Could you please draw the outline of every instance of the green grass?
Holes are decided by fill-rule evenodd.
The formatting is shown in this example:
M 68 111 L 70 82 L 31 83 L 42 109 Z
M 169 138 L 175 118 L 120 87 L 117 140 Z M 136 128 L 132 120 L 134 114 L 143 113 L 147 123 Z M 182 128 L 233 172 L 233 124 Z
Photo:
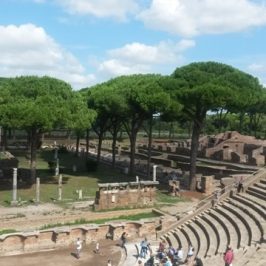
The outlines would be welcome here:
M 0 230 L 0 235 L 14 233 L 17 231 L 13 229 L 3 229 L 5 230 Z
M 83 197 L 87 198 L 90 197 L 95 197 L 95 191 L 98 190 L 98 183 L 113 182 L 124 182 L 125 180 L 130 181 L 129 177 L 128 177 L 114 169 L 101 165 L 96 172 L 92 172 L 88 173 L 84 159 L 75 156 L 71 153 L 67 153 L 63 154 L 59 154 L 60 164 L 60 172 L 63 176 L 63 182 L 62 195 L 63 199 L 68 199 L 77 200 L 78 196 L 76 190 L 83 189 Z M 54 155 L 52 151 L 43 151 L 37 154 L 37 177 L 40 177 L 41 182 L 40 197 L 41 202 L 50 202 L 58 197 L 58 178 L 53 176 L 54 173 L 49 170 L 48 161 L 53 159 Z M 35 184 L 31 185 L 24 182 L 18 182 L 18 187 L 17 198 L 23 201 L 29 202 L 35 199 L 36 189 Z M 0 180 L 0 204 L 7 205 L 12 199 L 12 179 L 5 181 Z M 14 152 L 13 153 L 19 161 L 19 168 L 24 168 L 29 169 L 29 162 L 25 156 L 25 152 Z M 73 173 L 72 168 L 74 163 L 77 167 L 77 172 Z
M 184 201 L 184 199 L 179 197 L 174 197 L 170 195 L 169 195 L 165 192 L 157 191 L 157 199 L 156 197 L 157 202 L 168 204 L 176 204 L 176 203 Z
M 160 215 L 154 212 L 149 212 L 151 213 L 141 213 L 133 215 L 126 215 L 128 216 L 123 215 L 113 218 L 107 218 L 95 220 L 87 220 L 82 218 L 73 222 L 66 223 L 62 223 L 48 224 L 41 227 L 40 230 L 41 230 L 58 227 L 67 226 L 77 225 L 88 224 L 102 224 L 106 222 L 109 222 L 117 220 L 137 221 L 141 219 L 159 217 Z

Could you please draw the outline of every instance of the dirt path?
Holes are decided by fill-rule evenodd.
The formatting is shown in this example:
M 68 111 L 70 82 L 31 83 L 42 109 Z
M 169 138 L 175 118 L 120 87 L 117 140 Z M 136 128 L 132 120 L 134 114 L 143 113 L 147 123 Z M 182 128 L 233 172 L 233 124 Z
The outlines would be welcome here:
M 24 231 L 37 230 L 44 226 L 59 223 L 73 222 L 76 220 L 84 219 L 89 221 L 101 219 L 110 219 L 118 217 L 122 215 L 124 216 L 151 212 L 153 208 L 147 208 L 122 210 L 102 212 L 95 212 L 91 211 L 87 202 L 79 202 L 69 206 L 69 208 L 63 208 L 57 205 L 51 203 L 41 204 L 37 206 L 33 205 L 17 207 L 0 207 L 0 229 L 12 229 Z M 202 196 L 200 193 L 194 192 L 183 192 L 182 197 L 191 199 L 188 201 L 180 202 L 171 206 L 166 206 L 161 208 L 161 210 L 171 215 L 175 215 L 185 213 L 193 210 Z
M 95 243 L 92 243 L 84 247 L 84 249 L 82 250 L 80 259 L 78 259 L 73 255 L 74 247 L 69 247 L 68 249 L 52 251 L 33 253 L 21 255 L 14 256 L 0 257 L 0 265 L 7 266 L 12 266 L 16 265 L 25 266 L 80 266 L 107 266 L 107 260 L 111 258 L 113 265 L 117 266 L 120 260 L 121 256 L 121 248 L 115 245 L 115 242 L 108 240 L 100 241 L 100 254 L 94 254 Z
M 106 212 L 94 212 L 86 209 L 80 210 L 64 209 L 52 204 L 43 204 L 45 205 L 23 207 L 7 208 L 1 207 L 0 210 L 1 215 L 0 218 L 0 228 L 3 229 L 27 230 L 36 230 L 45 225 L 51 224 L 71 222 L 81 219 L 91 220 L 106 219 L 110 219 L 118 217 L 122 215 L 133 215 L 135 214 L 151 212 L 152 208 L 142 209 L 122 210 Z

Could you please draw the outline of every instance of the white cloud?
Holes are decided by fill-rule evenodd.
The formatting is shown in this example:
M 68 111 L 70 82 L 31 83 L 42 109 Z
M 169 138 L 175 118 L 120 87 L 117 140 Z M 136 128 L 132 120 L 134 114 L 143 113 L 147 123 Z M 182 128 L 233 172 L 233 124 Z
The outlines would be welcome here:
M 250 27 L 258 26 L 266 24 L 266 8 L 264 4 L 249 0 L 197 0 L 152 0 L 151 6 L 147 9 L 139 13 L 138 18 L 144 22 L 147 27 L 185 36 L 193 36 L 203 34 L 216 34 L 230 32 L 236 32 L 244 30 Z
M 47 34 L 43 28 L 30 24 L 26 24 L 18 26 L 12 25 L 4 26 L 0 26 L 0 76 L 5 76 L 7 77 L 25 75 L 38 75 L 40 76 L 47 75 L 62 79 L 70 83 L 75 88 L 80 88 L 84 86 L 88 86 L 95 79 L 94 75 L 88 75 L 83 67 L 73 55 L 66 51 Z
M 138 9 L 138 5 L 135 0 L 56 0 L 59 4 L 63 6 L 68 12 L 72 14 L 87 15 L 91 15 L 102 18 L 105 17 L 111 17 L 115 18 L 119 20 L 125 20 L 128 14 L 134 14 Z
M 187 49 L 196 45 L 193 40 L 181 40 L 180 42 L 176 43 L 170 41 L 162 42 L 154 46 L 136 42 L 128 44 L 120 48 L 115 49 L 107 51 L 108 59 L 98 64 L 98 70 L 101 75 L 109 77 L 120 75 L 124 75 L 137 73 L 166 72 L 162 69 L 166 68 L 169 69 L 174 65 L 175 67 L 183 62 L 183 58 L 182 53 Z
M 251 63 L 247 68 L 248 72 L 249 72 L 253 75 L 257 77 L 259 77 L 261 84 L 266 87 L 266 63 L 264 62 L 261 62 L 257 63 Z M 264 57 L 265 59 L 265 56 Z

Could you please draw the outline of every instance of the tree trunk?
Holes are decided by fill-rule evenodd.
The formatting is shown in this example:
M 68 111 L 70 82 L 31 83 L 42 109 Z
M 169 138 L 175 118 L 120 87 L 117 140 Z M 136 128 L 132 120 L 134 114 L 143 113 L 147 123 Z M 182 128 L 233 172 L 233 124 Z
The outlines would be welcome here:
M 86 131 L 86 159 L 88 159 L 89 153 L 89 141 L 90 131 L 88 128 Z
M 159 129 L 158 136 L 159 140 L 161 137 L 161 117 L 159 117 L 159 128 L 158 131 Z
M 135 173 L 135 155 L 136 149 L 135 151 L 136 145 L 136 139 L 137 133 L 136 135 L 135 133 L 130 136 L 130 167 L 129 172 L 131 176 L 132 174 L 132 177 Z
M 75 155 L 78 156 L 79 155 L 79 151 L 80 139 L 80 135 L 81 134 L 77 133 L 76 140 L 76 148 Z
M 4 127 L 2 130 L 3 130 L 2 141 L 2 151 L 5 151 L 7 148 L 7 131 Z
M 31 180 L 32 184 L 33 183 L 35 182 L 36 174 L 36 163 L 37 145 L 37 130 L 34 128 L 31 129 L 30 148 L 31 146 L 30 152 L 31 156 L 30 157 L 30 170 L 31 176 L 30 174 Z
M 101 133 L 98 135 L 98 142 L 97 157 L 97 161 L 99 164 L 101 157 L 101 151 L 103 136 L 105 134 Z
M 151 170 L 150 172 L 151 158 L 151 154 L 152 138 L 152 130 L 153 118 L 151 115 L 151 118 L 149 120 L 148 138 L 148 153 L 147 168 L 147 175 L 148 179 L 150 178 L 150 174 Z
M 115 168 L 116 158 L 116 146 L 117 136 L 118 132 L 115 131 L 112 137 L 113 137 L 112 140 L 112 167 Z
M 195 191 L 196 189 L 196 163 L 198 150 L 199 144 L 199 139 L 201 131 L 203 124 L 203 119 L 196 119 L 198 120 L 194 121 L 192 136 L 191 144 L 190 163 L 190 167 L 189 186 L 191 191 Z
M 244 113 L 242 112 L 240 112 L 239 117 L 239 131 L 238 129 L 239 133 L 242 133 L 243 126 L 244 120 Z

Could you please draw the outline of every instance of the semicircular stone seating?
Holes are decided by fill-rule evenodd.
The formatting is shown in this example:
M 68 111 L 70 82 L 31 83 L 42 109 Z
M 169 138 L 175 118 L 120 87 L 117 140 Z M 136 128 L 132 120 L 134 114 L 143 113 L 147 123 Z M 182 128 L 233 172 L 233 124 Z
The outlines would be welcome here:
M 233 248 L 235 255 L 235 261 L 234 265 L 243 266 L 266 265 L 266 186 L 266 170 L 265 174 L 260 176 L 253 184 L 246 188 L 245 192 L 239 193 L 233 193 L 224 200 L 189 220 L 182 225 L 164 234 L 161 238 L 166 240 L 170 246 L 177 248 L 181 246 L 186 257 L 190 243 L 195 249 L 195 254 L 204 260 L 204 265 L 223 265 L 223 254 L 229 244 Z M 256 254 L 259 254 L 259 259 L 257 259 Z

